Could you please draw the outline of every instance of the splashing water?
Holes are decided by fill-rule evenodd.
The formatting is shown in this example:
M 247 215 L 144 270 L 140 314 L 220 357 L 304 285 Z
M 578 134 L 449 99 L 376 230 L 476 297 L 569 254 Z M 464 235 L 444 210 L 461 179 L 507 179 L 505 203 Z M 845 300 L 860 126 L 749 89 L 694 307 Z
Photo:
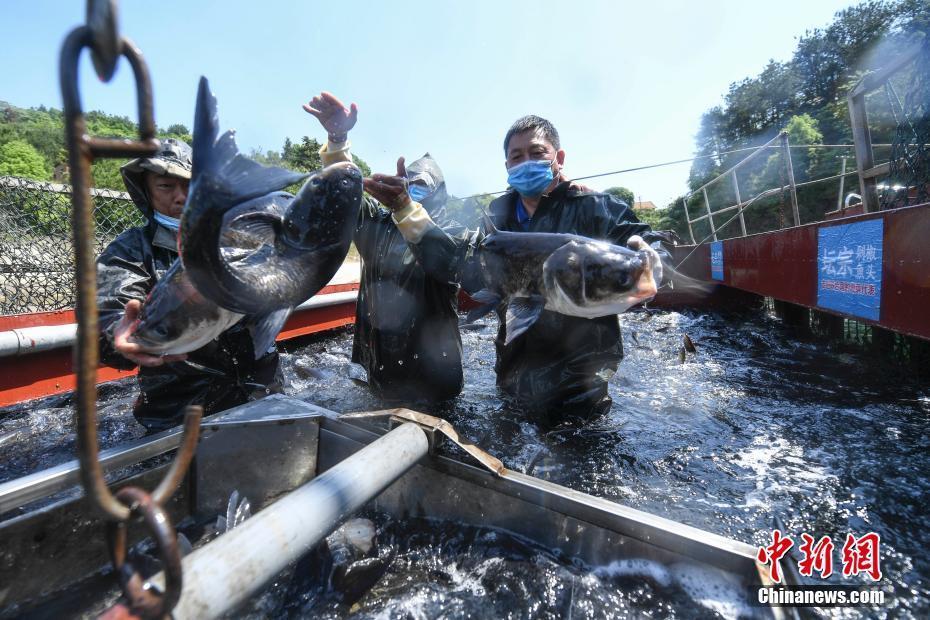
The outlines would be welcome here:
M 462 435 L 502 459 L 508 467 L 751 544 L 767 544 L 776 515 L 796 540 L 802 531 L 843 541 L 847 533 L 879 532 L 882 539 L 883 587 L 889 595 L 884 608 L 830 612 L 842 617 L 874 616 L 925 617 L 930 613 L 930 562 L 925 551 L 930 545 L 930 478 L 930 390 L 899 369 L 856 353 L 839 353 L 823 342 L 799 340 L 777 320 L 759 315 L 637 312 L 621 316 L 626 356 L 608 385 L 615 404 L 609 413 L 583 426 L 548 431 L 500 398 L 493 373 L 495 325 L 463 332 L 465 384 L 462 397 L 428 412 L 448 419 Z M 746 612 L 729 583 L 687 567 L 627 563 L 583 571 L 526 544 L 507 543 L 507 553 L 493 543 L 494 532 L 465 530 L 446 523 L 441 529 L 447 539 L 433 540 L 404 523 L 381 522 L 380 529 L 395 532 L 396 560 L 354 611 L 327 604 L 325 591 L 270 589 L 253 603 L 267 610 L 312 610 L 322 617 L 433 617 L 488 616 L 474 601 L 487 596 L 519 616 L 617 616 L 736 617 Z M 351 337 L 344 334 L 308 341 L 281 356 L 288 394 L 340 412 L 382 408 L 363 385 L 351 363 Z M 8 409 L 0 415 L 0 479 L 8 479 L 70 459 L 73 452 L 70 402 L 64 399 L 45 409 Z M 131 417 L 132 385 L 109 386 L 101 412 L 101 443 L 106 447 L 144 434 Z M 677 356 L 686 333 L 697 346 L 684 365 Z M 827 583 L 857 585 L 837 572 Z M 508 598 L 504 588 L 523 594 Z M 2 442 L 8 432 L 19 438 Z

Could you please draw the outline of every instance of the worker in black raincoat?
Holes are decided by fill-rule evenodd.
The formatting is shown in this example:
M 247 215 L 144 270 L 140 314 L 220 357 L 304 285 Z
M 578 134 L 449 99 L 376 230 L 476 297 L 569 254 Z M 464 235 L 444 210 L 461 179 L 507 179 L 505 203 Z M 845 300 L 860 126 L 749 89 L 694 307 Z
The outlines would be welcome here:
M 141 306 L 150 291 L 178 257 L 177 242 L 178 220 L 186 200 L 191 171 L 191 148 L 181 140 L 166 139 L 155 157 L 132 160 L 120 169 L 131 199 L 148 220 L 146 225 L 126 230 L 108 246 L 97 260 L 97 272 L 101 362 L 120 369 L 140 368 L 138 376 L 140 392 L 133 411 L 137 420 L 154 432 L 178 424 L 183 418 L 184 407 L 191 404 L 202 405 L 206 416 L 272 393 L 282 391 L 277 352 L 273 349 L 256 361 L 247 320 L 242 321 L 202 348 L 185 355 L 160 356 L 148 354 L 138 345 L 128 341 Z
M 354 237 L 362 262 L 353 347 L 352 360 L 366 371 L 369 387 L 376 396 L 392 404 L 437 403 L 459 395 L 463 385 L 462 346 L 458 326 L 457 303 L 459 287 L 457 282 L 458 260 L 456 255 L 434 254 L 428 264 L 419 259 L 419 247 L 406 241 L 399 228 L 414 208 L 429 214 L 433 226 L 452 239 L 462 240 L 467 231 L 448 217 L 445 208 L 448 197 L 442 172 L 433 158 L 428 153 L 403 170 L 405 191 L 379 202 L 366 196 L 360 210 Z M 347 133 L 358 119 L 355 103 L 348 109 L 330 93 L 322 93 L 303 107 L 317 118 L 328 133 L 328 142 L 320 151 L 324 165 L 351 160 Z
M 509 344 L 505 344 L 506 304 L 496 309 L 501 325 L 495 342 L 497 383 L 509 400 L 544 424 L 556 424 L 576 418 L 586 419 L 608 411 L 612 402 L 608 392 L 608 380 L 617 370 L 623 351 L 618 318 L 614 315 L 590 319 L 575 317 L 544 310 L 535 324 Z M 668 240 L 665 234 L 649 232 L 649 226 L 639 221 L 625 203 L 608 194 L 596 192 L 568 181 L 561 172 L 565 157 L 555 128 L 545 119 L 529 116 L 518 120 L 508 132 L 504 144 L 510 190 L 489 205 L 489 217 L 500 231 L 570 233 L 624 245 L 633 234 L 648 240 Z M 470 259 L 468 248 L 462 246 L 461 239 L 446 235 L 429 221 L 428 213 L 413 212 L 408 217 L 417 219 L 416 235 L 406 235 L 426 266 L 434 260 L 442 264 L 453 254 L 459 257 L 459 278 L 466 292 L 475 292 L 485 287 L 477 261 Z M 383 183 L 397 182 L 384 175 L 372 175 Z

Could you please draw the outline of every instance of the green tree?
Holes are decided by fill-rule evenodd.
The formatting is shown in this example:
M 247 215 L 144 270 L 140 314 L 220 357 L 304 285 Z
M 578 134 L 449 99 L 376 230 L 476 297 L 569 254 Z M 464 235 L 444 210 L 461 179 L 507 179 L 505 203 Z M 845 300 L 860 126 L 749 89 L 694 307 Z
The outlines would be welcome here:
M 23 140 L 13 140 L 0 147 L 0 175 L 20 177 L 42 181 L 48 180 L 50 176 L 50 171 L 43 156 L 30 144 Z
M 649 225 L 654 230 L 659 230 L 668 229 L 669 225 L 666 221 L 665 215 L 660 209 L 634 209 L 634 213 L 639 220 Z
M 120 168 L 126 161 L 119 159 L 97 159 L 92 166 L 92 183 L 94 188 L 101 189 L 110 189 L 118 191 L 125 191 L 125 186 L 120 173 Z
M 488 206 L 497 196 L 491 194 L 482 194 L 484 195 L 471 196 L 463 199 L 450 195 L 446 205 L 446 211 L 450 218 L 467 227 L 474 228 L 478 226 L 482 221 L 482 213 L 487 211 Z
M 287 137 L 282 150 L 282 158 L 286 166 L 294 170 L 308 172 L 317 170 L 322 168 L 322 161 L 319 151 L 322 146 L 316 139 L 303 136 L 299 144 L 295 144 Z
M 371 176 L 371 170 L 368 164 L 354 153 L 352 156 L 354 164 L 358 166 L 364 176 L 367 177 Z
M 829 25 L 806 32 L 799 39 L 792 57 L 786 62 L 770 61 L 760 74 L 732 83 L 724 96 L 724 103 L 705 112 L 696 136 L 695 159 L 687 183 L 693 192 L 752 153 L 748 149 L 765 143 L 785 128 L 792 144 L 850 144 L 851 140 L 846 95 L 864 74 L 883 65 L 908 46 L 926 40 L 930 18 L 930 4 L 925 0 L 867 0 L 835 14 Z M 739 175 L 741 198 L 745 201 L 760 191 L 788 183 L 782 158 L 773 151 L 740 168 Z M 851 155 L 849 150 L 791 149 L 796 181 L 812 180 L 838 174 L 842 155 Z M 797 190 L 801 222 L 821 218 L 824 211 L 834 208 L 837 200 L 838 181 L 805 186 Z M 768 230 L 786 216 L 786 195 L 756 201 L 745 213 L 748 232 Z M 886 106 L 872 105 L 868 114 L 873 142 L 892 142 L 897 123 Z M 736 203 L 731 181 L 711 185 L 707 191 L 712 210 Z M 683 238 L 689 231 L 680 197 L 667 206 L 665 218 Z M 911 68 L 894 78 L 894 86 L 904 97 L 919 70 Z M 692 216 L 702 214 L 705 208 L 700 193 L 688 203 Z M 699 240 L 710 233 L 706 221 L 695 224 L 695 237 Z M 720 236 L 738 234 L 739 226 L 732 224 Z
M 632 190 L 622 186 L 615 186 L 605 190 L 605 193 L 610 194 L 626 203 L 631 209 L 635 202 L 635 195 Z
M 174 136 L 191 136 L 190 130 L 183 124 L 174 124 L 167 127 L 164 131 L 166 134 Z

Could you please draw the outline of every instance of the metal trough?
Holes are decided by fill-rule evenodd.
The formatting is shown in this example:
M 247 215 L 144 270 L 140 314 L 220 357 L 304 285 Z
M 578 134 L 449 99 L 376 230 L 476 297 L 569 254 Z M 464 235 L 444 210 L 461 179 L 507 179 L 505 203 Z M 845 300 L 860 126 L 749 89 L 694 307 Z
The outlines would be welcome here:
M 249 587 L 237 579 L 218 579 L 203 569 L 213 553 L 227 553 L 236 548 L 235 530 L 198 549 L 184 560 L 185 587 L 174 617 L 213 616 L 234 606 L 211 602 L 229 597 L 228 585 L 255 590 L 335 528 L 362 504 L 395 518 L 425 517 L 502 530 L 522 537 L 593 567 L 624 559 L 648 559 L 668 566 L 682 563 L 724 573 L 747 589 L 771 584 L 768 568 L 755 561 L 755 547 L 507 469 L 492 470 L 493 457 L 474 465 L 436 453 L 444 435 L 455 435 L 452 429 L 411 425 L 412 411 L 395 432 L 364 418 L 347 419 L 305 402 L 274 396 L 210 417 L 202 423 L 202 437 L 191 472 L 167 509 L 176 523 L 186 517 L 213 518 L 222 511 L 233 488 L 250 499 L 255 515 L 247 522 L 253 535 L 270 522 L 288 539 L 285 545 L 257 545 L 237 559 L 238 574 L 259 575 Z M 100 521 L 89 512 L 77 483 L 76 461 L 0 485 L 0 617 L 44 609 L 67 588 L 109 566 Z M 157 479 L 163 467 L 156 456 L 170 451 L 178 444 L 179 432 L 169 431 L 102 454 L 114 487 Z M 370 460 L 351 458 L 368 445 L 367 457 L 386 462 L 377 447 L 399 439 L 388 451 L 399 456 L 397 445 L 408 446 L 406 461 L 398 457 L 369 484 L 351 476 L 374 469 Z M 308 518 L 295 518 L 294 506 L 318 505 L 321 486 L 333 491 L 334 485 L 352 492 Z M 794 609 L 758 608 L 763 617 L 794 617 Z

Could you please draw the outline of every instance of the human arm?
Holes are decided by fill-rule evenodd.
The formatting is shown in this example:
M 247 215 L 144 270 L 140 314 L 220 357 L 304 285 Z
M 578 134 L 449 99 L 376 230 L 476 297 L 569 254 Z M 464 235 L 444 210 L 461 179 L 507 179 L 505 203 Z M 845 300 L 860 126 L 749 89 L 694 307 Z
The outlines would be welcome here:
M 462 266 L 469 247 L 471 236 L 465 228 L 454 222 L 443 220 L 441 224 L 434 222 L 426 208 L 420 203 L 411 199 L 407 191 L 407 174 L 402 156 L 398 159 L 396 175 L 375 174 L 365 181 L 366 190 L 392 212 L 392 219 L 406 241 L 409 249 L 428 276 L 437 281 L 458 286 Z

